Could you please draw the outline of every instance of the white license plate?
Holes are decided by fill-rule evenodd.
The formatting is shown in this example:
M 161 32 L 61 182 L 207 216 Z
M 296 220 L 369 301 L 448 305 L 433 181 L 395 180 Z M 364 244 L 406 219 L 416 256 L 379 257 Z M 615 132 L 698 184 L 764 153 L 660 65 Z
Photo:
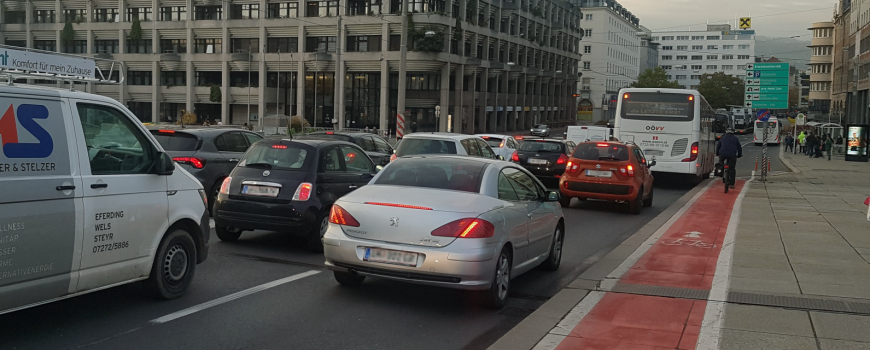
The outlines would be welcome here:
M 538 164 L 545 165 L 549 162 L 545 159 L 529 159 L 529 164 Z
M 248 185 L 244 185 L 242 189 L 242 194 L 256 196 L 277 197 L 280 188 L 264 186 Z
M 417 264 L 418 253 L 407 252 L 403 251 L 389 250 L 374 248 L 366 248 L 365 256 L 363 260 L 367 261 L 406 266 L 416 266 Z
M 604 177 L 609 178 L 612 176 L 612 172 L 610 171 L 589 170 L 588 170 L 586 170 L 586 176 L 593 177 Z

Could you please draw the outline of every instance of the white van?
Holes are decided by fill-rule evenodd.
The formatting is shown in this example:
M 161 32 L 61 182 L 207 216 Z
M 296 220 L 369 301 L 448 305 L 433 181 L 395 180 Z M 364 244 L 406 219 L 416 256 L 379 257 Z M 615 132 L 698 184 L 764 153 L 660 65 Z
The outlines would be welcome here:
M 11 84 L 0 79 L 0 213 L 0 314 L 144 279 L 146 285 L 156 296 L 169 299 L 183 295 L 193 279 L 196 266 L 207 258 L 210 232 L 204 193 L 199 182 L 183 169 L 177 168 L 158 143 L 130 111 L 117 101 L 98 95 L 61 89 Z
M 609 140 L 613 129 L 603 126 L 568 126 L 566 133 L 566 140 L 571 141 L 577 144 L 588 141 L 604 141 Z

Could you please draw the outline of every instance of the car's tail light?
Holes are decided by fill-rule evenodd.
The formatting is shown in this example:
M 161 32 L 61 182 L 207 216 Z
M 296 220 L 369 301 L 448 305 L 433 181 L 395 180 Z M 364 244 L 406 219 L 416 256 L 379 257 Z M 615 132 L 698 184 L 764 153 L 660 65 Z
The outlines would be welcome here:
M 232 178 L 230 177 L 226 177 L 223 181 L 221 185 L 219 193 L 222 194 L 229 194 L 229 189 Z
M 277 144 L 273 145 L 272 144 L 271 148 L 276 149 L 285 149 L 289 148 L 285 145 Z
M 500 148 L 503 148 L 505 144 L 505 142 L 503 141 L 501 142 L 500 143 L 498 147 Z
M 390 162 L 395 161 L 397 159 L 397 155 L 396 154 L 392 154 L 390 158 Z
M 358 227 L 360 226 L 359 222 L 349 213 L 343 208 L 338 205 L 332 205 L 329 218 L 329 222 L 335 224 L 347 226 Z
M 175 131 L 173 130 L 159 130 L 160 133 L 175 133 Z
M 557 158 L 556 164 L 565 164 L 567 163 L 569 158 L 565 154 L 561 154 L 558 159 Z
M 684 162 L 689 162 L 696 161 L 698 157 L 699 151 L 699 146 L 698 142 L 692 143 L 690 157 L 682 160 Z
M 511 161 L 515 162 L 519 162 L 519 160 L 518 151 L 515 151 L 511 156 Z
M 175 157 L 174 156 L 173 161 L 178 162 L 176 163 L 188 164 L 192 166 L 197 169 L 201 169 L 204 168 L 204 167 L 206 160 L 202 158 L 192 157 Z
M 579 167 L 578 164 L 575 163 L 569 160 L 566 166 L 566 172 L 571 173 L 575 173 L 577 172 Z
M 635 176 L 635 174 L 634 169 L 632 165 L 627 165 L 627 166 L 619 168 L 621 174 L 629 176 Z
M 488 221 L 477 218 L 464 218 L 446 224 L 432 231 L 431 235 L 436 236 L 460 238 L 484 238 L 493 237 L 495 229 L 494 225 Z
M 293 201 L 306 201 L 310 199 L 311 193 L 313 187 L 311 183 L 301 183 L 296 190 L 292 198 Z

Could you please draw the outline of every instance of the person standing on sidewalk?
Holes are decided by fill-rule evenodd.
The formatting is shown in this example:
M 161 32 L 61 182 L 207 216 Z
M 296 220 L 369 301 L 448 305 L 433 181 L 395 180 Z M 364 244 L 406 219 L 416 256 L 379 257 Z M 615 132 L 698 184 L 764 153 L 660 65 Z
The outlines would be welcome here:
M 798 141 L 800 145 L 800 152 L 805 154 L 806 153 L 805 148 L 805 143 L 806 135 L 804 131 L 801 131 L 800 135 L 798 135 Z
M 805 141 L 806 144 L 805 149 L 806 149 L 805 154 L 811 157 L 815 154 L 813 149 L 815 146 L 816 141 L 816 137 L 811 133 L 809 133 L 806 138 Z
M 728 128 L 717 144 L 716 149 L 716 155 L 720 157 L 720 162 L 729 166 L 729 186 L 734 189 L 736 181 L 735 177 L 736 173 L 736 164 L 737 158 L 742 158 L 742 147 L 739 140 L 733 135 L 734 131 L 732 128 Z
M 826 135 L 825 148 L 826 153 L 829 161 L 831 160 L 831 157 L 833 145 L 833 140 L 830 136 Z
M 786 138 L 785 143 L 786 141 L 786 152 L 788 152 L 791 148 L 793 151 L 794 142 L 794 138 L 790 135 L 789 134 Z

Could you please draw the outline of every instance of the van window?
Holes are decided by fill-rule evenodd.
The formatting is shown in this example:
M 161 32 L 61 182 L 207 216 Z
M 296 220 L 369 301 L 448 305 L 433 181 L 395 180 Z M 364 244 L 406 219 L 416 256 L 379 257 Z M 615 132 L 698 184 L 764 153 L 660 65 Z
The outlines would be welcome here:
M 129 118 L 115 108 L 99 105 L 83 103 L 77 103 L 76 107 L 81 121 L 84 134 L 84 139 L 88 152 L 92 175 L 129 174 L 148 173 L 153 163 L 153 157 L 151 144 L 142 132 L 133 124 Z

